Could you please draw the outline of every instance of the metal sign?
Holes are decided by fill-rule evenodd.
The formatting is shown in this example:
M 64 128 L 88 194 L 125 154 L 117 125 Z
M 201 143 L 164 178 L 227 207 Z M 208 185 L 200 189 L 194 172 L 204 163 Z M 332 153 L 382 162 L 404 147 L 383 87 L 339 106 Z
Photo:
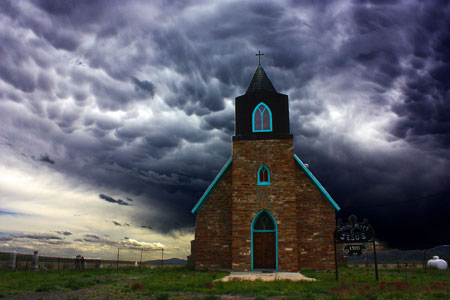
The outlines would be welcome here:
M 344 248 L 344 254 L 351 256 L 359 256 L 367 251 L 367 247 L 366 249 L 365 245 L 353 244 L 349 244 L 351 245 L 346 245 Z
M 375 235 L 372 227 L 368 224 L 368 220 L 364 219 L 362 223 L 358 223 L 356 216 L 352 215 L 348 219 L 348 223 L 343 223 L 339 218 L 338 220 L 335 232 L 334 233 L 334 240 L 335 262 L 336 280 L 338 280 L 338 270 L 337 257 L 336 244 L 351 244 L 344 247 L 344 252 L 349 255 L 361 255 L 363 251 L 365 252 L 366 248 L 362 243 L 373 243 L 374 259 L 376 280 L 378 281 L 378 272 L 375 239 Z
M 335 231 L 335 239 L 336 243 L 363 243 L 372 242 L 374 237 L 373 230 L 369 224 L 367 219 L 364 219 L 362 223 L 358 223 L 355 216 L 351 215 L 348 220 L 350 221 L 344 224 L 339 218 L 338 222 L 337 227 Z

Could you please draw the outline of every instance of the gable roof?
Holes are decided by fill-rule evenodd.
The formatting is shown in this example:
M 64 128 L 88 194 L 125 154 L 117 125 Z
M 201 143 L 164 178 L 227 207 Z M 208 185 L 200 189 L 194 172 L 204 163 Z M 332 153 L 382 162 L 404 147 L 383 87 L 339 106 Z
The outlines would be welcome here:
M 262 64 L 259 64 L 251 81 L 246 92 L 246 94 L 247 94 L 258 91 L 268 91 L 277 93 L 277 92 L 272 83 L 265 72 L 261 65 Z
M 225 173 L 231 165 L 232 161 L 232 158 L 230 158 L 213 181 L 209 186 L 198 202 L 197 202 L 195 206 L 191 211 L 194 214 L 196 214 L 203 204 L 204 202 Z
M 232 164 L 232 157 L 226 163 L 207 189 L 200 199 L 191 211 L 193 214 L 197 214 L 197 213 L 210 194 L 223 176 L 225 172 L 229 169 Z M 294 158 L 297 163 L 309 177 L 319 189 L 324 196 L 337 211 L 341 209 L 339 206 L 332 198 L 325 189 L 309 170 L 298 157 L 294 153 Z
M 338 212 L 341 209 L 337 203 L 336 203 L 325 189 L 320 183 L 309 170 L 297 156 L 298 155 L 294 154 L 294 159 L 303 170 L 310 178 L 319 189 L 321 192 L 330 203 L 334 209 L 335 208 Z

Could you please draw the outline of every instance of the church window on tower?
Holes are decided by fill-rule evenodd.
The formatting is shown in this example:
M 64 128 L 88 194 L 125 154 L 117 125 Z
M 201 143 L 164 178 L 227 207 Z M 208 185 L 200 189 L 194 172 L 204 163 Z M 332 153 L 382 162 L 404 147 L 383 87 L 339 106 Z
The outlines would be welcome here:
M 270 174 L 269 169 L 265 166 L 264 165 L 260 167 L 258 171 L 258 185 L 270 185 Z
M 272 130 L 272 115 L 270 110 L 268 106 L 265 104 L 261 102 L 255 108 L 253 112 L 252 120 L 253 122 L 253 132 L 271 132 Z

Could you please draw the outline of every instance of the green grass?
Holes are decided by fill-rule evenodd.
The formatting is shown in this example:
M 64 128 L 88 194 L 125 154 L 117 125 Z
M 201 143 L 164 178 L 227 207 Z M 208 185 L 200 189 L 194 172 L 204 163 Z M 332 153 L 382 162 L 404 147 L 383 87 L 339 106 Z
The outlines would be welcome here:
M 13 295 L 31 292 L 45 292 L 79 290 L 104 298 L 131 298 L 148 297 L 152 299 L 219 299 L 219 295 L 229 294 L 250 296 L 260 300 L 273 296 L 282 295 L 287 299 L 321 299 L 325 300 L 338 299 L 351 299 L 355 300 L 364 299 L 376 300 L 389 299 L 450 299 L 450 271 L 429 270 L 425 274 L 422 269 L 408 270 L 408 282 L 405 281 L 405 273 L 399 273 L 395 270 L 380 270 L 380 281 L 376 283 L 373 272 L 367 275 L 365 269 L 345 268 L 340 269 L 340 280 L 336 282 L 334 272 L 318 272 L 307 270 L 301 272 L 306 276 L 316 278 L 317 282 L 293 282 L 280 280 L 271 282 L 256 281 L 252 282 L 213 282 L 214 280 L 225 276 L 227 272 L 194 270 L 184 267 L 178 268 L 152 269 L 141 270 L 132 268 L 87 270 L 82 272 L 73 270 L 55 271 L 42 271 L 38 272 L 22 271 L 13 272 L 5 270 L 0 270 L 0 295 Z

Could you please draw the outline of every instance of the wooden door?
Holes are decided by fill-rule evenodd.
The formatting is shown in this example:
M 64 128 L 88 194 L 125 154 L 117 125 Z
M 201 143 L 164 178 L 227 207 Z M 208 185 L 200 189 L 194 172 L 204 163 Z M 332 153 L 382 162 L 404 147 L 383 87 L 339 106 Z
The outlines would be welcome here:
M 275 269 L 276 265 L 275 232 L 253 232 L 253 269 Z

